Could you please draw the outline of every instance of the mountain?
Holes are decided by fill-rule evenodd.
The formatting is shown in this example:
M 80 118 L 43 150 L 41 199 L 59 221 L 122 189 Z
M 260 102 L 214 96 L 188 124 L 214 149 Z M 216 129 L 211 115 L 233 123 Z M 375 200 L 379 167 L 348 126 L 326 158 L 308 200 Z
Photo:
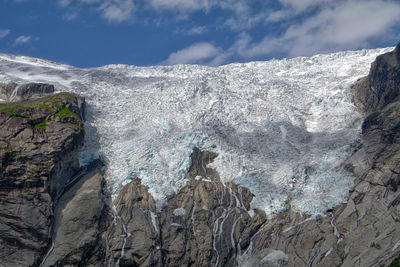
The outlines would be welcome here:
M 20 56 L 0 55 L 0 97 L 8 103 L 0 105 L 2 174 L 0 188 L 3 211 L 0 215 L 1 263 L 6 266 L 270 266 L 360 266 L 387 265 L 399 254 L 400 234 L 398 222 L 399 184 L 398 128 L 399 50 L 399 46 L 392 52 L 393 48 L 353 51 L 310 57 L 226 65 L 215 68 L 191 65 L 143 67 L 112 65 L 90 69 L 81 69 L 48 61 Z

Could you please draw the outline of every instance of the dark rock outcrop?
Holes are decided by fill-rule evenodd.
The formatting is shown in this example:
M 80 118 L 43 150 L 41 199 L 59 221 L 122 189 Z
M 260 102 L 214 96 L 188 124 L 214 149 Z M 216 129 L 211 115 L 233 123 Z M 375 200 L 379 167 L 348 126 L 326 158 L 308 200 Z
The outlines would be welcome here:
M 97 217 L 105 211 L 101 203 L 103 177 L 98 172 L 89 174 L 80 180 L 79 175 L 83 176 L 86 172 L 80 168 L 78 161 L 78 150 L 83 144 L 84 137 L 83 124 L 84 98 L 68 93 L 62 93 L 42 98 L 20 102 L 11 102 L 0 105 L 0 157 L 1 161 L 0 174 L 0 266 L 39 266 L 42 262 L 46 264 L 54 259 L 54 254 L 60 259 L 75 257 L 75 263 L 82 261 L 75 254 L 86 253 L 88 244 L 97 243 L 97 233 L 92 225 L 102 220 Z M 20 86 L 24 96 L 35 94 L 48 85 L 41 85 L 30 84 Z M 80 232 L 87 228 L 89 232 L 81 233 L 72 225 L 79 225 Z M 75 239 L 79 233 L 80 243 Z M 59 239 L 63 246 L 57 246 Z M 88 240 L 91 236 L 94 240 Z M 69 244 L 71 251 L 67 249 Z M 49 255 L 50 250 L 54 253 Z M 42 260 L 47 257 L 46 261 Z
M 108 245 L 107 257 L 106 262 L 112 266 L 161 266 L 162 258 L 159 239 L 159 225 L 156 213 L 156 205 L 154 199 L 148 191 L 146 187 L 142 185 L 139 179 L 134 179 L 127 185 L 122 190 L 114 203 L 116 210 L 110 212 L 111 222 L 107 231 L 103 236 L 104 239 Z
M 249 216 L 250 204 L 253 197 L 248 189 L 229 183 L 225 185 L 214 177 L 214 182 L 203 175 L 207 173 L 215 174 L 215 171 L 207 170 L 207 166 L 217 155 L 195 148 L 192 157 L 191 175 L 186 176 L 191 180 L 175 195 L 170 198 L 167 204 L 161 211 L 157 211 L 155 201 L 138 179 L 133 180 L 123 188 L 118 197 L 114 202 L 116 210 L 111 226 L 103 237 L 109 245 L 107 260 L 110 265 L 129 266 L 233 266 L 237 263 L 235 258 L 250 247 L 252 237 L 266 220 L 265 214 L 259 210 L 253 216 Z
M 55 90 L 54 86 L 50 84 L 38 83 L 31 83 L 27 84 L 19 85 L 15 83 L 10 83 L 8 84 L 0 84 L 0 98 L 9 101 L 21 101 L 30 99 L 34 99 L 46 96 L 53 94 Z
M 372 63 L 369 75 L 363 78 L 352 88 L 353 96 L 353 100 L 356 105 L 363 113 L 367 114 L 381 109 L 389 104 L 399 100 L 400 90 L 400 44 L 398 44 L 394 51 L 378 56 L 374 62 Z
M 106 204 L 108 200 L 104 194 L 103 190 L 105 182 L 101 168 L 102 162 L 98 161 L 92 163 L 87 169 L 83 169 L 81 175 L 83 176 L 67 190 L 58 200 L 55 207 L 52 234 L 51 246 L 42 261 L 41 266 L 98 266 L 99 262 L 103 262 L 103 254 L 104 248 L 100 238 L 103 231 L 105 231 L 108 215 L 108 208 Z

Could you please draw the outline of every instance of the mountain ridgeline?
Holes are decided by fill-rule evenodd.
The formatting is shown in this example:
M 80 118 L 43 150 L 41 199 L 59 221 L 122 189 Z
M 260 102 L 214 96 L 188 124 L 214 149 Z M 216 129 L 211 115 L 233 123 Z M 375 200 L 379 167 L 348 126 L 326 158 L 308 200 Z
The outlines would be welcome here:
M 360 79 L 351 89 L 353 101 L 364 117 L 360 139 L 341 167 L 353 178 L 346 200 L 320 214 L 311 214 L 297 209 L 289 203 L 283 211 L 268 214 L 263 210 L 252 207 L 254 193 L 244 185 L 223 181 L 223 175 L 213 166 L 220 156 L 216 151 L 194 146 L 190 158 L 190 166 L 184 176 L 186 182 L 160 206 L 149 188 L 138 177 L 133 177 L 113 199 L 105 178 L 109 162 L 101 157 L 85 165 L 79 164 L 81 150 L 85 148 L 85 134 L 96 133 L 85 122 L 86 107 L 84 98 L 72 93 L 57 93 L 52 85 L 43 83 L 24 84 L 6 83 L 0 86 L 0 98 L 8 101 L 0 105 L 0 204 L 0 266 L 390 266 L 398 266 L 400 250 L 400 43 L 394 51 L 378 56 L 372 64 L 369 75 Z M 312 168 L 307 168 L 304 177 L 311 177 Z

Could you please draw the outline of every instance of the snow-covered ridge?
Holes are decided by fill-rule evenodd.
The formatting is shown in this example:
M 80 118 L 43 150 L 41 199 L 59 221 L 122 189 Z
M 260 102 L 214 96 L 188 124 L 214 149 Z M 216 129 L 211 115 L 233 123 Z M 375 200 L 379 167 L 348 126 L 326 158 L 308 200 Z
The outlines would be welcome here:
M 141 67 L 122 65 L 108 65 L 100 68 L 82 69 L 26 57 L 0 55 L 0 82 L 45 82 L 55 84 L 58 89 L 77 93 L 85 97 L 88 104 L 88 113 L 86 127 L 86 145 L 80 156 L 83 162 L 103 154 L 108 162 L 107 180 L 115 195 L 131 178 L 140 177 L 161 206 L 167 197 L 184 185 L 184 175 L 190 165 L 190 155 L 194 146 L 217 152 L 218 156 L 212 165 L 218 170 L 223 181 L 231 181 L 249 188 L 256 196 L 252 205 L 269 213 L 281 211 L 290 206 L 302 212 L 319 213 L 345 200 L 353 178 L 343 170 L 342 162 L 350 155 L 360 131 L 361 117 L 351 102 L 350 87 L 357 79 L 367 74 L 371 63 L 377 55 L 393 50 L 392 48 L 350 51 L 324 55 L 211 67 L 188 65 Z

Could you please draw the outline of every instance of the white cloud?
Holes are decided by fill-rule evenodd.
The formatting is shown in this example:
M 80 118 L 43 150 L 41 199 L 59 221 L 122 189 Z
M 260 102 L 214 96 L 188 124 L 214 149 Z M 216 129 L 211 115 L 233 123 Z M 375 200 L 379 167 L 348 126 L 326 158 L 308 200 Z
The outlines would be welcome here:
M 391 29 L 399 24 L 400 20 L 400 3 L 385 1 L 361 1 L 355 1 L 339 2 L 334 6 L 329 6 L 319 11 L 318 13 L 288 27 L 284 34 L 277 36 L 266 35 L 263 40 L 257 43 L 252 43 L 248 35 L 246 41 L 243 45 L 247 46 L 236 52 L 245 58 L 253 58 L 259 56 L 271 55 L 275 53 L 286 53 L 290 56 L 309 55 L 326 52 L 336 51 L 344 49 L 354 49 L 368 46 L 369 42 L 382 36 L 388 39 Z
M 193 27 L 187 31 L 187 34 L 190 35 L 199 35 L 205 33 L 207 30 L 205 26 L 195 26 Z
M 292 8 L 299 12 L 303 11 L 311 7 L 315 6 L 319 6 L 328 4 L 330 2 L 340 2 L 340 0 L 339 1 L 337 0 L 279 0 L 280 3 L 284 6 Z
M 135 6 L 132 0 L 110 0 L 112 1 L 107 1 L 100 5 L 99 9 L 101 12 L 102 17 L 106 19 L 109 22 L 115 23 L 119 23 L 130 20 L 132 16 L 132 13 L 135 7 Z M 92 2 L 94 1 L 88 0 L 83 0 L 87 2 L 89 1 Z
M 73 0 L 59 0 L 58 5 L 63 8 L 66 8 L 67 12 L 64 14 L 63 18 L 67 20 L 73 20 L 77 18 L 79 14 L 79 11 L 88 6 L 85 5 L 94 6 L 104 19 L 111 23 L 119 23 L 130 20 L 135 7 L 133 0 Z
M 64 19 L 69 21 L 73 20 L 77 18 L 79 14 L 78 11 L 74 10 L 75 11 L 71 11 L 64 14 L 63 17 Z
M 196 63 L 216 65 L 225 63 L 238 59 L 250 60 L 256 58 L 275 56 L 294 56 L 305 55 L 366 47 L 378 38 L 386 40 L 395 40 L 399 33 L 392 30 L 400 23 L 400 2 L 396 0 L 277 0 L 278 4 L 273 7 L 264 1 L 260 0 L 243 1 L 237 0 L 148 0 L 144 1 L 134 0 L 59 0 L 59 4 L 71 12 L 65 14 L 65 19 L 75 19 L 83 6 L 89 5 L 110 23 L 117 23 L 130 22 L 134 16 L 153 14 L 150 18 L 146 17 L 146 23 L 152 23 L 157 26 L 171 25 L 171 20 L 176 26 L 175 33 L 190 35 L 199 35 L 209 32 L 221 33 L 229 35 L 241 32 L 231 46 L 223 50 L 214 43 L 209 41 L 197 43 L 171 54 L 164 63 L 168 64 L 187 63 Z M 222 10 L 223 16 L 207 21 L 207 25 L 199 24 L 195 21 L 184 25 L 182 20 L 190 20 L 195 12 L 201 12 L 205 14 L 211 14 L 216 10 Z M 280 29 L 271 31 L 271 27 L 276 26 Z
M 58 3 L 58 5 L 62 7 L 66 7 L 66 6 L 70 5 L 71 1 L 72 0 L 59 0 Z
M 0 29 L 0 39 L 6 37 L 10 32 L 10 30 L 8 29 Z
M 265 15 L 266 14 L 261 13 L 257 14 L 243 13 L 229 17 L 224 23 L 223 26 L 225 26 L 232 30 L 247 30 L 253 28 L 254 26 L 263 22 L 266 20 Z
M 382 0 L 372 1 L 353 0 L 336 2 L 335 5 L 328 5 L 319 9 L 316 13 L 288 26 L 282 34 L 277 36 L 267 34 L 261 41 L 254 41 L 249 33 L 245 31 L 239 34 L 233 44 L 225 50 L 216 47 L 209 43 L 196 44 L 171 54 L 165 62 L 169 64 L 184 63 L 200 63 L 208 65 L 218 65 L 226 63 L 238 58 L 249 60 L 261 57 L 273 56 L 278 54 L 292 56 L 306 56 L 321 53 L 366 47 L 372 42 L 379 38 L 390 39 L 391 34 L 393 39 L 398 38 L 398 33 L 391 31 L 400 24 L 400 3 Z M 312 1 L 308 1 L 308 6 L 316 4 Z M 307 4 L 297 7 L 300 11 Z
M 76 3 L 78 2 L 79 4 L 79 2 L 88 4 L 92 4 L 101 2 L 103 0 L 73 0 L 75 1 L 69 0 L 59 0 L 58 3 L 61 7 L 65 7 L 68 6 L 74 2 Z
M 148 2 L 150 6 L 151 7 L 159 11 L 167 10 L 183 12 L 192 12 L 201 10 L 208 11 L 211 6 L 213 5 L 212 1 L 204 0 L 149 0 Z
M 182 49 L 169 55 L 168 59 L 162 63 L 167 64 L 196 64 L 194 63 L 203 64 L 207 64 L 207 61 L 210 62 L 214 59 L 214 57 L 221 53 L 221 50 L 210 43 L 196 43 L 188 47 Z
M 22 35 L 18 37 L 17 37 L 14 42 L 15 45 L 18 45 L 27 43 L 31 40 L 32 36 L 28 36 Z

